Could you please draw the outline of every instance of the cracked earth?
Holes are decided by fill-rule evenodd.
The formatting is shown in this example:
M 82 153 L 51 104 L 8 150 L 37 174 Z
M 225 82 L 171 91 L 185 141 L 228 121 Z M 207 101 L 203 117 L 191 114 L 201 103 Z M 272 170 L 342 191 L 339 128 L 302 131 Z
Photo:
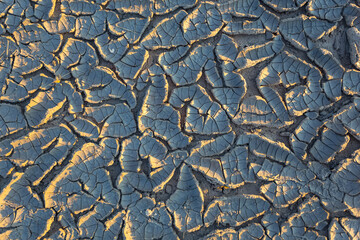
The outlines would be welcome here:
M 0 0 L 0 239 L 41 240 L 104 239 L 162 239 L 327 240 L 360 240 L 360 0 L 221 0 L 213 1 L 191 0 Z

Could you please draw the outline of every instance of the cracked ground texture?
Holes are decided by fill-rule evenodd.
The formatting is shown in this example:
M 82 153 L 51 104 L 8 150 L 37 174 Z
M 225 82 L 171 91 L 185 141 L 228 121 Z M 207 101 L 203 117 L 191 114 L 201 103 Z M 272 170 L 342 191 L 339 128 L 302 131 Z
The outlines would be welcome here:
M 0 240 L 140 239 L 287 240 L 360 240 L 360 0 L 55 0 L 0 0 Z

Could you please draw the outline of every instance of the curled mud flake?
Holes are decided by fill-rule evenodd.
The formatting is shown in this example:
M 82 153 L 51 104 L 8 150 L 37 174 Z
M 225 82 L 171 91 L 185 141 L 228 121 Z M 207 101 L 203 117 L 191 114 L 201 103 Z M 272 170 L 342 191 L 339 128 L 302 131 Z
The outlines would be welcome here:
M 120 12 L 120 13 L 139 14 L 144 17 L 151 17 L 153 13 L 152 10 L 153 1 L 151 0 L 128 0 L 122 1 L 114 0 L 110 0 L 107 5 L 107 9 L 116 10 Z
M 149 57 L 149 55 L 148 51 L 141 47 L 135 47 L 130 51 L 125 55 L 125 56 L 115 63 L 116 68 L 118 73 L 121 78 L 126 79 L 134 79 L 138 77 L 142 68 L 146 62 Z
M 204 199 L 202 191 L 199 186 L 198 182 L 187 165 L 183 165 L 181 169 L 180 174 L 179 180 L 177 185 L 177 189 L 166 202 L 167 207 L 171 213 L 174 219 L 174 223 L 177 229 L 182 232 L 192 232 L 198 230 L 203 224 L 202 216 L 204 208 Z
M 360 38 L 360 33 L 359 28 L 352 27 L 347 30 L 347 34 L 350 47 L 350 59 L 352 64 L 358 69 L 360 69 L 360 46 L 359 42 Z
M 220 134 L 229 132 L 231 130 L 229 118 L 227 117 L 226 113 L 219 104 L 211 100 L 205 89 L 200 86 L 194 86 L 184 87 L 178 88 L 173 91 L 169 101 L 172 106 L 176 108 L 180 108 L 184 107 L 185 103 L 190 102 L 188 107 L 186 110 L 185 131 L 189 133 L 206 134 L 206 135 L 213 134 Z
M 0 104 L 0 137 L 6 136 L 13 133 L 25 128 L 27 124 L 23 115 L 21 112 L 21 108 L 17 106 L 5 104 Z
M 147 77 L 151 84 L 147 90 L 144 102 L 142 106 L 141 111 L 138 118 L 140 131 L 145 131 L 146 129 L 150 129 L 154 132 L 155 136 L 159 137 L 164 140 L 169 144 L 172 149 L 176 149 L 185 147 L 190 143 L 192 138 L 186 135 L 181 131 L 180 120 L 180 116 L 179 112 L 174 109 L 169 103 L 165 103 L 167 98 L 168 90 L 168 84 L 163 73 L 161 69 L 161 74 Z
M 125 217 L 125 223 L 123 231 L 123 235 L 125 239 L 154 239 L 158 238 L 165 239 L 179 239 L 172 227 L 173 221 L 171 216 L 166 208 L 164 203 L 158 203 L 152 198 L 145 197 L 133 203 L 128 209 L 127 213 Z
M 336 22 L 336 21 L 340 21 L 342 18 L 342 10 L 345 5 L 350 1 L 346 0 L 337 0 L 329 2 L 324 0 L 309 0 L 309 2 L 306 9 L 311 14 L 322 19 L 327 19 L 325 20 Z
M 273 41 L 260 45 L 254 45 L 246 48 L 240 51 L 234 62 L 234 66 L 239 70 L 241 70 L 255 66 L 255 65 L 268 59 L 279 53 L 280 53 L 284 46 L 284 44 L 280 36 L 277 36 Z
M 182 23 L 182 28 L 184 35 L 186 41 L 191 44 L 194 42 L 211 37 L 215 36 L 219 31 L 223 25 L 222 15 L 214 3 L 206 2 L 200 4 L 195 10 L 186 17 Z
M 152 50 L 165 48 L 165 49 L 182 45 L 185 46 L 189 43 L 185 39 L 181 27 L 181 23 L 187 15 L 185 11 L 181 10 L 170 18 L 166 18 L 159 23 L 154 28 L 149 34 L 145 36 L 141 43 L 146 49 L 150 49 Z
M 290 12 L 298 10 L 301 7 L 306 4 L 308 0 L 264 0 L 263 2 L 275 10 L 281 12 Z
M 215 222 L 225 225 L 228 224 L 235 227 L 240 225 L 257 217 L 262 215 L 270 209 L 270 205 L 263 197 L 254 195 L 240 195 L 242 196 L 225 197 L 219 198 L 211 202 L 208 207 L 204 215 L 204 223 L 207 228 Z
M 136 131 L 136 125 L 133 114 L 127 106 L 123 104 L 117 104 L 115 107 L 114 111 L 105 121 L 100 134 L 100 137 L 113 137 L 122 138 L 126 137 L 130 135 Z
M 174 11 L 179 8 L 182 8 L 187 9 L 192 7 L 199 1 L 197 0 L 155 0 L 154 2 L 153 9 L 155 12 L 155 14 L 166 14 L 170 12 Z

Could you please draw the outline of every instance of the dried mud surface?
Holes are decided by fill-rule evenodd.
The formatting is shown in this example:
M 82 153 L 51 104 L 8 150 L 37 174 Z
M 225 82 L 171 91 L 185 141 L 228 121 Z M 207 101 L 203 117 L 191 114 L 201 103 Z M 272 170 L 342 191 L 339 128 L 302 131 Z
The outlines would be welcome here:
M 0 0 L 0 239 L 191 239 L 360 240 L 360 1 L 349 0 L 104 0 Z

